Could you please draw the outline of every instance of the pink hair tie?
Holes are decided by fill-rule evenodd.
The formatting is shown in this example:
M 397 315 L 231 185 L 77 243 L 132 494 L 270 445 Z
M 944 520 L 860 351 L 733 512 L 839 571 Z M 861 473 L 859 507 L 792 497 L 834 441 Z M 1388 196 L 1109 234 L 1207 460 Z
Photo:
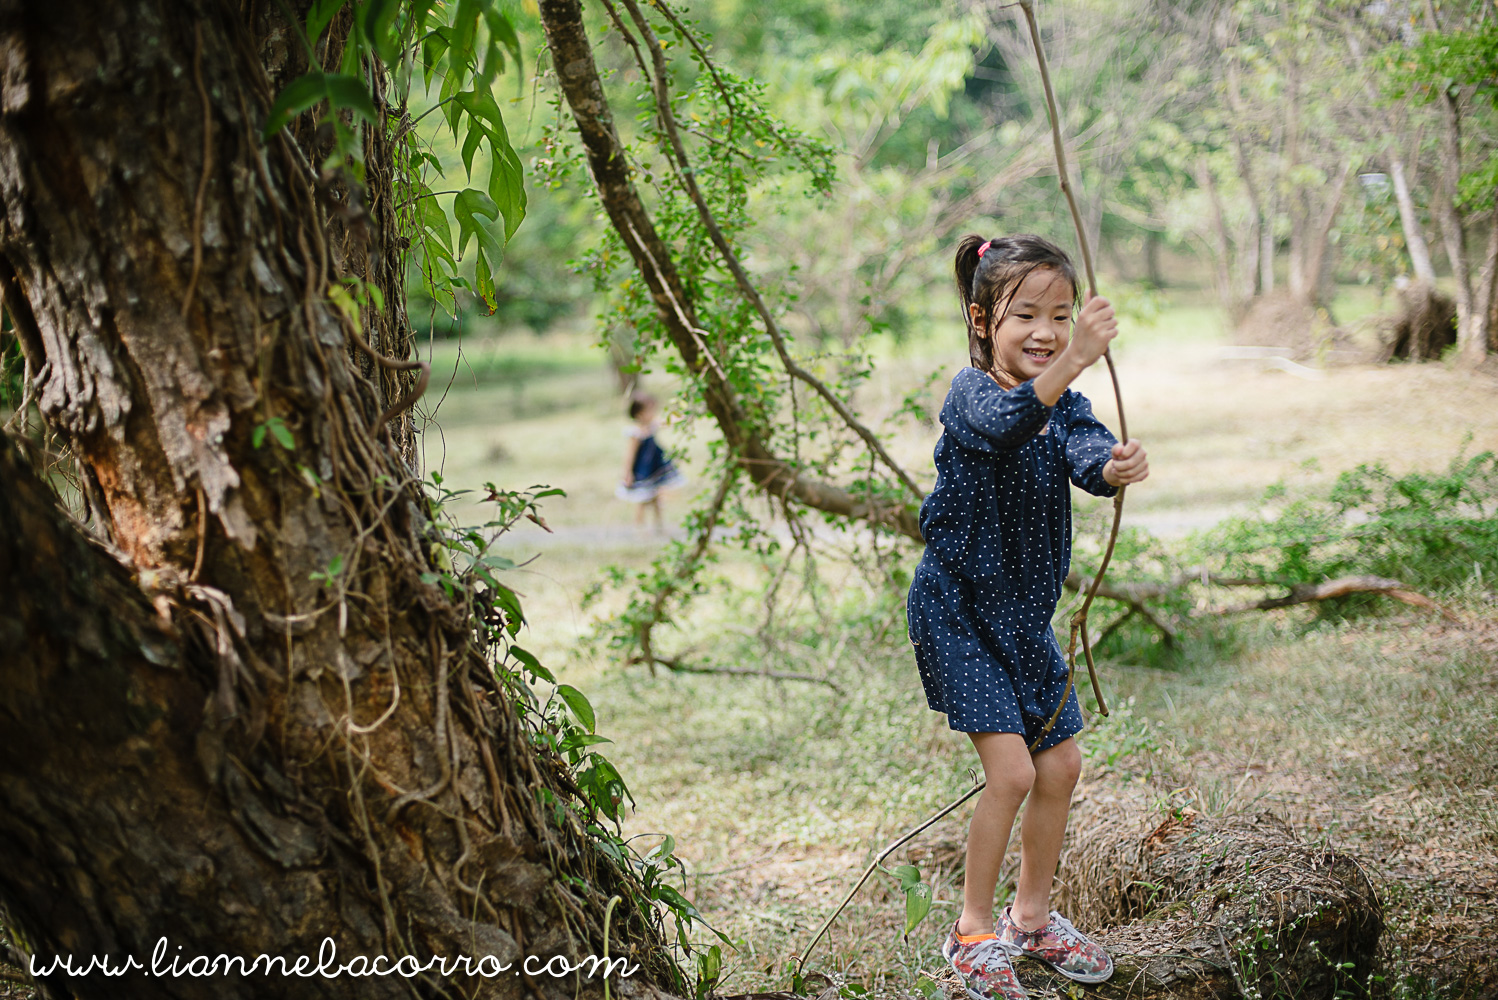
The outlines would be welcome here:
M 979 260 L 992 245 L 992 241 L 986 241 L 978 248 L 977 255 Z

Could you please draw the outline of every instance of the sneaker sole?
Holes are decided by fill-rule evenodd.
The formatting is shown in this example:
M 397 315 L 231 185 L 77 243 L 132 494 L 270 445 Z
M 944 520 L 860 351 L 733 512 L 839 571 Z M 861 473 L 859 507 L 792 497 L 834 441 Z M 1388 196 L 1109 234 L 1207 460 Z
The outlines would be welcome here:
M 996 996 L 986 996 L 972 989 L 968 984 L 968 977 L 955 964 L 952 959 L 943 952 L 943 957 L 947 960 L 949 965 L 958 976 L 967 994 L 971 1000 L 1004 1000 Z
M 1076 982 L 1091 984 L 1105 982 L 1114 975 L 1115 969 L 1111 956 L 1107 970 L 1103 973 L 1097 974 L 1077 973 L 1066 970 L 1044 958 L 1021 952 L 1020 956 L 1045 965 L 1056 973 Z

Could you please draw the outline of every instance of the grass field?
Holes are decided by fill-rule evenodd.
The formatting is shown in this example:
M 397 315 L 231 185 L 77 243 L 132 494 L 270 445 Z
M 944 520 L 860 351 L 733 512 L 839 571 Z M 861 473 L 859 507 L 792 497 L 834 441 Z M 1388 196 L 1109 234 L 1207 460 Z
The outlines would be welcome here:
M 724 557 L 721 586 L 662 644 L 712 650 L 713 662 L 819 674 L 830 685 L 627 669 L 579 641 L 623 598 L 615 592 L 588 609 L 581 598 L 607 564 L 644 567 L 662 540 L 631 527 L 632 510 L 611 496 L 624 450 L 622 403 L 601 354 L 580 337 L 469 343 L 461 360 L 450 343 L 436 347 L 437 368 L 455 372 L 427 444 L 427 461 L 454 487 L 560 485 L 568 495 L 545 506 L 552 535 L 530 526 L 504 541 L 507 552 L 538 559 L 513 574 L 532 621 L 526 645 L 594 701 L 608 754 L 630 783 L 635 803 L 623 826 L 642 849 L 669 832 L 690 873 L 683 887 L 710 923 L 739 944 L 726 960 L 725 994 L 785 986 L 783 969 L 881 846 L 965 789 L 977 761 L 968 742 L 927 709 L 906 643 L 897 595 L 867 587 L 829 559 L 819 603 L 788 601 L 778 628 L 762 631 L 756 570 L 746 558 Z M 1458 600 L 1459 626 L 1414 609 L 1353 624 L 1313 626 L 1304 610 L 1258 616 L 1221 641 L 1196 643 L 1172 670 L 1104 663 L 1105 682 L 1119 710 L 1086 734 L 1087 782 L 1135 783 L 1156 798 L 1217 815 L 1273 808 L 1307 836 L 1356 850 L 1371 864 L 1391 910 L 1386 942 L 1386 995 L 1481 996 L 1495 978 L 1491 936 L 1498 931 L 1498 618 L 1490 590 L 1474 587 Z M 1257 362 L 1221 358 L 1222 323 L 1213 309 L 1186 301 L 1166 308 L 1153 328 L 1126 330 L 1116 350 L 1131 432 L 1150 449 L 1152 479 L 1130 490 L 1125 522 L 1170 538 L 1258 507 L 1269 484 L 1316 492 L 1357 463 L 1382 462 L 1397 472 L 1442 468 L 1457 452 L 1498 448 L 1495 379 L 1431 365 L 1331 368 L 1305 379 Z M 904 990 L 942 965 L 935 948 L 960 896 L 960 853 L 969 813 L 960 809 L 919 840 L 937 884 L 932 915 L 904 942 L 899 935 L 903 907 L 887 880 L 869 886 L 845 913 L 810 964 L 881 989 Z M 956 324 L 911 342 L 878 346 L 878 369 L 857 402 L 876 420 L 931 371 L 954 372 L 964 359 Z M 934 432 L 908 424 L 890 441 L 895 455 L 929 486 Z M 1090 370 L 1078 384 L 1110 426 L 1118 426 L 1104 372 Z M 700 477 L 703 447 L 669 424 L 662 437 Z M 647 377 L 647 386 L 669 399 L 671 385 Z M 1344 311 L 1368 311 L 1363 292 Z M 679 517 L 691 491 L 667 510 Z M 937 409 L 945 377 L 927 403 Z

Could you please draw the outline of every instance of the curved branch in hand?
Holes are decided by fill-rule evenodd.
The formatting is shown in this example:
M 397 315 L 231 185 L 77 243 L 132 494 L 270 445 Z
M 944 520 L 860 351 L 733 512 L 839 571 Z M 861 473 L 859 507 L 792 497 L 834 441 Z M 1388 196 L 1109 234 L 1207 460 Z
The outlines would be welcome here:
M 1120 526 L 1126 486 L 1120 486 L 1115 498 L 1113 521 L 1098 571 L 1085 595 L 1081 606 L 1072 618 L 1067 654 L 1069 666 L 1067 689 L 1061 701 L 1032 746 L 1036 746 L 1053 727 L 1063 710 L 1069 696 L 1076 665 L 1076 651 L 1079 635 L 1099 713 L 1105 716 L 1109 714 L 1098 680 L 1087 629 L 1088 613 L 1102 583 L 1114 550 Z M 1096 280 L 1085 227 L 1070 183 L 1056 102 L 1034 10 L 1033 0 L 1019 0 L 1031 37 L 1042 82 L 1052 134 L 1059 185 L 1065 196 L 1075 226 L 1089 292 L 1096 296 Z M 1127 429 L 1119 384 L 1111 352 L 1105 351 L 1104 355 L 1112 383 L 1120 421 L 1120 441 L 1128 441 Z

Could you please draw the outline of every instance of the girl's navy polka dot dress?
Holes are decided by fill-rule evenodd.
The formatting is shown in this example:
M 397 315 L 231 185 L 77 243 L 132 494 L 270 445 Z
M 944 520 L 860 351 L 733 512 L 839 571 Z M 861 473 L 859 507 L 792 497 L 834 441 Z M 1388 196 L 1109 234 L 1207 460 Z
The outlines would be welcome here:
M 1015 732 L 1031 743 L 1053 713 L 1066 685 L 1066 663 L 1050 624 L 1070 564 L 1071 510 L 1068 480 L 1098 497 L 1117 494 L 1101 475 L 1117 438 L 1093 416 L 1088 399 L 1068 388 L 1052 408 L 1041 403 L 1030 381 L 1006 391 L 980 370 L 968 366 L 956 375 L 940 414 L 944 430 L 935 448 L 936 486 L 920 507 L 920 527 L 927 546 L 915 572 L 907 603 L 909 632 L 930 709 L 947 714 L 951 729 L 966 732 Z M 1036 752 L 1052 747 L 1083 729 L 1080 706 L 1074 689 L 1062 714 Z

